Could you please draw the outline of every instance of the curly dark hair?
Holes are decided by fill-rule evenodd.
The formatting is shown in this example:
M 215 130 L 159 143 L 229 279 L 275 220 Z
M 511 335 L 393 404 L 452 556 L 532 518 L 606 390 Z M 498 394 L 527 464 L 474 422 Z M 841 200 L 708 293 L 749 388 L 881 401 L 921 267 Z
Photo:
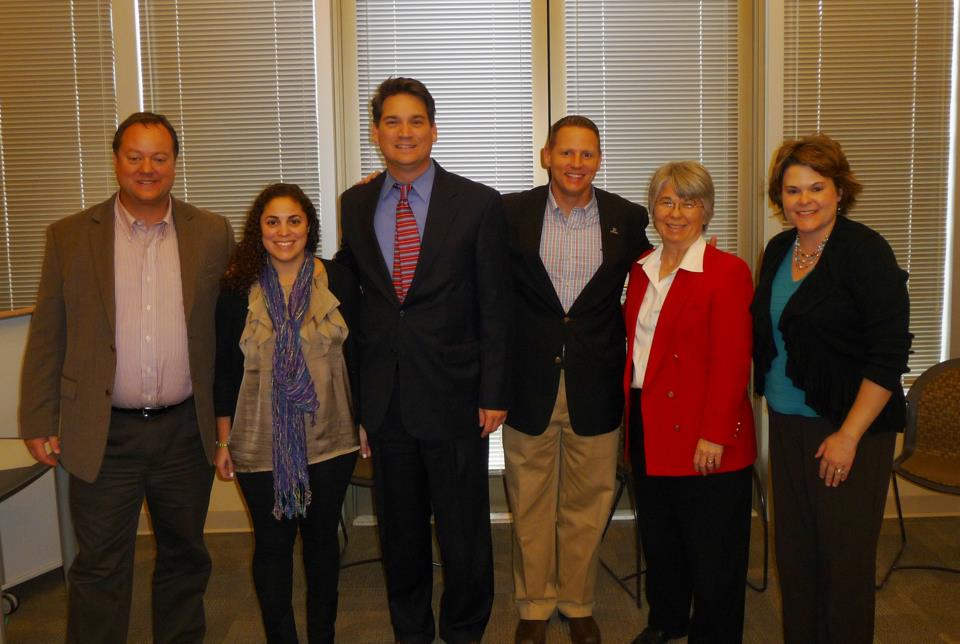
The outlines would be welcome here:
M 305 252 L 315 256 L 319 241 L 319 222 L 316 208 L 310 199 L 297 184 L 275 183 L 263 189 L 254 200 L 247 214 L 244 226 L 242 239 L 238 244 L 222 279 L 223 290 L 239 293 L 246 293 L 253 283 L 258 280 L 267 258 L 267 253 L 263 244 L 261 228 L 261 217 L 267 205 L 274 199 L 280 197 L 288 197 L 299 203 L 307 217 L 308 229 Z

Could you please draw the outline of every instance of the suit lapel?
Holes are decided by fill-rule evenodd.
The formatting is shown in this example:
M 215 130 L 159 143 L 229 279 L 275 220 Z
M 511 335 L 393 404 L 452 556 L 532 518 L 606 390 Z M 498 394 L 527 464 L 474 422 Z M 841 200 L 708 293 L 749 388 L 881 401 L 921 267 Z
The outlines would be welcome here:
M 603 264 L 617 261 L 623 256 L 626 232 L 623 223 L 623 213 L 611 207 L 602 191 L 596 190 L 598 204 L 599 222 L 601 228 L 602 256 Z
M 584 286 L 571 307 L 571 311 L 574 311 L 581 300 L 589 296 L 590 292 L 607 268 L 608 264 L 615 263 L 623 256 L 624 237 L 626 232 L 623 228 L 623 220 L 622 213 L 611 208 L 604 193 L 598 189 L 594 189 L 597 201 L 602 253 L 600 264 L 595 272 Z
M 183 302 L 185 319 L 189 326 L 189 323 L 196 292 L 197 276 L 201 251 L 199 244 L 199 236 L 194 229 L 193 212 L 180 201 L 173 199 L 173 217 L 177 240 L 181 277 Z
M 703 277 L 703 273 L 694 273 L 683 270 L 678 270 L 665 301 L 657 322 L 648 362 L 645 379 L 656 372 L 666 356 L 667 350 L 689 297 L 695 291 Z
M 377 238 L 373 223 L 379 197 L 387 175 L 383 171 L 379 176 L 368 184 L 360 186 L 360 199 L 358 205 L 358 211 L 352 214 L 357 220 L 359 235 L 358 245 L 354 250 L 360 257 L 360 265 L 373 267 L 371 275 L 371 280 L 387 298 L 399 305 L 396 294 L 388 268 Z
M 435 261 L 444 245 L 444 241 L 455 222 L 460 212 L 460 205 L 457 200 L 458 195 L 455 183 L 450 181 L 449 174 L 434 162 L 436 171 L 430 199 L 418 261 L 408 295 L 415 292 L 419 283 L 428 272 L 431 264 Z
M 518 243 L 527 264 L 529 272 L 535 283 L 533 287 L 534 292 L 542 294 L 549 299 L 557 312 L 562 314 L 563 310 L 562 304 L 542 260 L 540 250 L 549 186 L 544 186 L 532 192 L 527 203 L 522 204 L 517 230 Z
M 111 329 L 115 334 L 116 324 L 115 283 L 114 276 L 114 227 L 115 223 L 114 200 L 119 197 L 115 196 L 105 202 L 91 214 L 91 220 L 95 225 L 91 227 L 90 238 L 91 249 L 100 296 Z

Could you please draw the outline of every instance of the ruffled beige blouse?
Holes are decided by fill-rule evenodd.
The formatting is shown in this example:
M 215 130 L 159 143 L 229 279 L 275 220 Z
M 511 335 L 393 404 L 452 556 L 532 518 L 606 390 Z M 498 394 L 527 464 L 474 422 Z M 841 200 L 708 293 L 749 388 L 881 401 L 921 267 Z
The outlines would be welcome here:
M 309 415 L 304 415 L 308 464 L 312 464 L 360 449 L 353 413 L 350 385 L 343 349 L 349 331 L 338 307 L 339 301 L 328 288 L 327 274 L 321 262 L 316 261 L 314 271 L 310 305 L 300 329 L 301 347 L 320 402 L 314 423 Z M 230 440 L 230 450 L 236 472 L 269 471 L 273 469 L 272 454 L 272 365 L 275 342 L 274 330 L 262 289 L 257 282 L 250 289 L 248 315 L 239 345 L 244 356 L 244 370 Z

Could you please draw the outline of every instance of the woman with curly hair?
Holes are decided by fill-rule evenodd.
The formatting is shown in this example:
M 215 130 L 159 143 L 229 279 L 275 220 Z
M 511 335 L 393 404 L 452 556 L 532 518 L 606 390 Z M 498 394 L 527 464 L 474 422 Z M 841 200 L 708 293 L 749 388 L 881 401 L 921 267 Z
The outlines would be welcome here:
M 338 519 L 359 446 L 352 401 L 355 350 L 352 327 L 360 295 L 358 284 L 347 269 L 331 262 L 314 258 L 320 233 L 316 208 L 297 185 L 278 183 L 263 189 L 250 208 L 241 240 L 224 276 L 216 313 L 217 338 L 215 392 L 218 437 L 215 464 L 221 479 L 232 480 L 235 474 L 250 512 L 255 538 L 253 577 L 268 642 L 297 642 L 292 603 L 292 555 L 297 532 L 301 533 L 303 561 L 307 585 L 307 630 L 309 642 L 334 642 L 339 564 Z

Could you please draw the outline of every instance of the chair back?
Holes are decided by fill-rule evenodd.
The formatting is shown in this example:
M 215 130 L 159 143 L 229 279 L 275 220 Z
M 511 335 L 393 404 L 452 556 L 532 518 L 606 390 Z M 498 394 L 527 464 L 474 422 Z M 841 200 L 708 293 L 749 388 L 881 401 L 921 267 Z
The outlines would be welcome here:
M 914 382 L 907 396 L 907 418 L 903 451 L 894 464 L 899 468 L 911 469 L 905 462 L 915 455 L 918 464 L 932 459 L 942 464 L 955 463 L 960 467 L 960 359 L 951 359 L 930 367 Z

